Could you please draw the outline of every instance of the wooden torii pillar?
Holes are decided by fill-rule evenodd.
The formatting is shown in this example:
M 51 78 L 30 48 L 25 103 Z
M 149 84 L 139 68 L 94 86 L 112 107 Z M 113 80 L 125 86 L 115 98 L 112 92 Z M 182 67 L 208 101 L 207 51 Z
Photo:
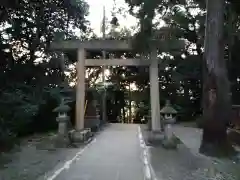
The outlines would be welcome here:
M 85 49 L 81 48 L 83 49 L 78 49 L 77 56 L 78 60 L 76 66 L 77 71 L 77 75 L 76 94 L 76 130 L 78 131 L 82 131 L 80 130 L 84 129 L 84 124 L 85 106 L 85 57 L 86 54 Z
M 152 131 L 156 132 L 161 131 L 160 114 L 160 100 L 159 89 L 158 70 L 158 66 L 159 62 L 157 59 L 157 50 L 151 53 L 150 60 L 142 59 L 86 59 L 86 51 L 90 50 L 99 51 L 105 50 L 106 51 L 114 51 L 118 50 L 122 51 L 126 50 L 127 51 L 131 51 L 132 49 L 131 43 L 126 41 L 112 40 L 93 40 L 89 41 L 71 40 L 72 41 L 53 42 L 51 45 L 51 49 L 61 51 L 75 50 L 78 52 L 77 61 L 77 82 L 76 89 L 77 87 L 76 104 L 76 130 L 81 131 L 84 127 L 84 114 L 85 92 L 85 66 L 118 66 L 116 65 L 124 66 L 149 66 L 150 85 L 151 109 L 151 117 Z

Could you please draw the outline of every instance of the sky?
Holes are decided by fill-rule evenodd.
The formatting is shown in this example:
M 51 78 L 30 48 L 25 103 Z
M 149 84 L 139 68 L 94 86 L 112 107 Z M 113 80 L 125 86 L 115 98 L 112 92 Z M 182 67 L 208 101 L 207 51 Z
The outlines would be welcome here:
M 91 23 L 91 27 L 97 35 L 101 35 L 101 24 L 103 17 L 103 8 L 105 5 L 106 13 L 106 17 L 109 19 L 111 19 L 111 10 L 113 9 L 114 1 L 112 0 L 86 0 L 90 7 L 89 8 L 89 15 L 87 18 L 90 22 Z M 126 15 L 128 16 L 126 18 L 122 17 L 118 17 L 121 27 L 125 27 L 124 26 L 129 28 L 137 23 L 137 19 L 130 15 Z M 128 10 L 128 7 L 124 0 L 116 0 L 116 3 L 117 7 L 122 7 Z
M 93 30 L 98 36 L 102 36 L 101 33 L 101 25 L 103 18 L 103 8 L 105 5 L 105 11 L 107 20 L 112 18 L 111 12 L 113 8 L 114 4 L 114 0 L 86 0 L 86 1 L 89 5 L 89 14 L 87 18 L 90 22 L 90 25 Z M 128 14 L 125 19 L 123 16 L 118 17 L 119 23 L 121 27 L 125 27 L 130 28 L 135 25 L 137 24 L 137 19 L 132 16 Z M 115 0 L 117 8 L 118 7 L 124 8 L 127 12 L 128 9 L 128 5 L 125 2 L 125 0 Z M 132 90 L 136 90 L 136 86 L 135 84 L 131 84 L 130 86 Z M 106 70 L 105 72 L 106 76 L 109 76 L 110 73 L 109 70 Z

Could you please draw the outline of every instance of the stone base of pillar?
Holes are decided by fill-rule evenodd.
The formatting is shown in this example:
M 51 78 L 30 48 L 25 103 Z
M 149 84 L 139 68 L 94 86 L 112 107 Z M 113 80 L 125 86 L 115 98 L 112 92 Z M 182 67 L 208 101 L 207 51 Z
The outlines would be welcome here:
M 91 129 L 84 129 L 82 130 L 73 130 L 69 132 L 69 138 L 72 144 L 73 143 L 84 143 L 88 141 L 89 141 L 89 140 L 93 135 L 91 131 Z
M 148 138 L 149 143 L 156 144 L 161 144 L 164 138 L 164 133 L 163 132 L 159 130 L 160 131 L 149 131 Z

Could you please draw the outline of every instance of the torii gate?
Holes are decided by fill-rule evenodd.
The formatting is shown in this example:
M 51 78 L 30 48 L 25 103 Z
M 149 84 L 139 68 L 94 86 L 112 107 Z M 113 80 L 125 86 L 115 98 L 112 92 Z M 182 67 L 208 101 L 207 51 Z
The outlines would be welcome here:
M 155 132 L 161 132 L 160 115 L 160 102 L 159 89 L 158 70 L 158 66 L 159 62 L 157 58 L 157 50 L 153 51 L 150 56 L 150 59 L 86 59 L 86 51 L 112 51 L 117 50 L 124 51 L 129 51 L 133 49 L 131 43 L 127 41 L 115 40 L 92 40 L 88 41 L 72 40 L 68 40 L 70 41 L 53 42 L 50 48 L 57 51 L 76 50 L 78 55 L 77 56 L 77 75 L 76 98 L 76 130 L 80 131 L 84 129 L 84 114 L 85 92 L 85 66 L 118 66 L 116 65 L 125 66 L 149 66 L 150 86 L 151 113 L 151 117 L 152 131 Z

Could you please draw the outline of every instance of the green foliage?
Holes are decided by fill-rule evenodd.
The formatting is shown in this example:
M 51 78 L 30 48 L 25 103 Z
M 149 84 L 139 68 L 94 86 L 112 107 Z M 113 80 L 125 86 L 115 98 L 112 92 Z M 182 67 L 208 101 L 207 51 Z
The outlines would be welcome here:
M 39 110 L 38 112 L 32 121 L 33 122 L 29 125 L 36 131 L 34 132 L 45 132 L 51 130 L 53 130 L 57 128 L 57 124 L 56 120 L 57 114 L 51 111 L 58 106 L 61 100 L 60 88 L 49 88 L 44 92 L 43 96 L 44 102 L 39 105 Z
M 63 0 L 41 1 L 30 0 L 20 1 L 14 0 L 8 1 L 4 0 L 0 2 L 0 24 L 1 28 L 0 33 L 0 120 L 0 144 L 3 145 L 10 143 L 12 138 L 22 136 L 31 133 L 46 131 L 57 127 L 55 117 L 57 116 L 51 111 L 59 105 L 60 97 L 60 91 L 56 86 L 62 82 L 63 74 L 58 67 L 54 67 L 48 61 L 54 54 L 48 50 L 49 43 L 58 38 L 66 39 L 77 38 L 72 29 L 79 28 L 83 34 L 80 38 L 84 38 L 84 33 L 90 31 L 87 27 L 87 21 L 85 18 L 88 12 L 88 6 L 84 0 L 75 0 L 69 1 Z
M 0 23 L 1 27 L 0 36 L 0 145 L 5 143 L 16 136 L 34 132 L 38 132 L 56 128 L 55 114 L 51 111 L 57 107 L 60 101 L 60 91 L 56 86 L 61 83 L 63 76 L 62 72 L 57 67 L 53 67 L 48 61 L 54 54 L 48 51 L 49 42 L 59 39 L 71 39 L 88 38 L 89 27 L 85 18 L 88 12 L 88 6 L 84 0 L 67 0 L 38 1 L 28 0 L 24 1 L 10 0 L 2 0 L 0 4 Z M 205 2 L 198 0 L 193 1 L 183 0 L 126 0 L 131 8 L 130 12 L 140 20 L 139 32 L 133 36 L 137 52 L 124 52 L 125 58 L 133 58 L 138 57 L 138 52 L 148 53 L 154 45 L 161 46 L 161 51 L 168 52 L 164 54 L 160 53 L 162 61 L 160 67 L 159 74 L 161 101 L 161 108 L 167 98 L 175 105 L 178 105 L 177 109 L 182 120 L 194 119 L 201 111 L 201 99 L 203 44 L 204 40 Z M 112 67 L 109 81 L 114 83 L 114 88 L 107 89 L 109 111 L 115 116 L 119 114 L 118 110 L 124 107 L 129 97 L 124 97 L 128 84 L 134 82 L 141 91 L 149 88 L 149 70 L 145 67 Z M 229 74 L 232 84 L 233 98 L 236 104 L 240 102 L 240 83 L 236 79 L 240 77 L 238 56 L 239 46 L 239 14 L 240 10 L 238 0 L 228 0 L 226 16 L 226 31 L 231 33 L 225 41 L 231 40 L 229 47 L 226 47 L 226 59 L 230 59 L 228 65 L 230 70 Z M 131 39 L 131 29 L 122 29 L 118 32 L 114 27 L 118 24 L 117 20 L 121 13 L 117 12 L 113 15 L 111 32 L 106 36 L 110 39 Z M 101 72 L 101 68 L 96 68 L 89 75 L 89 82 L 94 83 Z M 175 40 L 184 39 L 185 47 L 180 49 Z M 82 37 L 76 37 L 72 29 L 80 28 Z M 121 57 L 123 53 L 115 52 L 106 56 L 112 55 L 117 58 Z M 191 14 L 195 7 L 200 7 L 202 11 Z M 70 59 L 76 59 L 76 53 L 68 53 Z M 101 93 L 94 93 L 95 98 L 101 99 Z M 229 23 L 229 14 L 233 15 L 233 20 Z M 163 27 L 158 26 L 163 19 L 165 23 Z M 91 52 L 91 58 L 100 55 Z M 75 72 L 72 73 L 71 80 L 76 76 Z M 133 11 L 134 7 L 138 7 L 139 11 Z M 146 105 L 150 99 L 146 98 Z M 234 24 L 230 29 L 230 24 Z M 72 114 L 75 115 L 74 108 Z
M 0 145 L 0 150 L 5 150 L 7 148 L 11 148 L 13 144 L 13 143 L 16 139 L 16 134 L 9 129 L 9 128 L 11 125 L 11 123 L 10 122 L 6 122 L 3 118 L 2 116 L 0 119 L 0 141 L 1 147 Z
M 0 96 L 1 98 L 0 107 L 0 112 L 3 124 L 5 122 L 4 131 L 8 131 L 15 134 L 15 135 L 20 136 L 39 131 L 40 129 L 43 131 L 40 126 L 42 125 L 38 121 L 41 117 L 42 124 L 45 124 L 45 127 L 51 126 L 51 121 L 55 121 L 55 118 L 53 118 L 54 113 L 51 112 L 53 107 L 57 107 L 60 95 L 60 92 L 56 93 L 43 92 L 42 94 L 34 95 L 35 88 L 28 86 L 24 86 L 24 88 L 20 86 L 20 87 L 11 91 L 9 89 L 4 93 Z M 49 128 L 44 129 L 49 131 Z M 54 96 L 50 95 L 54 93 Z M 36 123 L 37 125 L 33 125 Z
M 11 128 L 12 130 L 17 133 L 21 133 L 19 129 L 23 130 L 23 127 L 31 121 L 31 120 L 36 114 L 38 110 L 38 106 L 35 102 L 35 98 L 31 95 L 28 95 L 21 89 L 12 90 L 13 91 L 10 91 L 2 93 L 1 100 L 1 114 L 3 118 L 8 120 L 9 122 L 10 120 Z M 17 119 L 17 123 L 15 123 L 16 121 Z
M 197 29 L 189 30 L 189 24 L 194 23 L 198 20 L 199 16 L 195 18 L 189 12 L 189 6 L 193 7 L 194 3 L 184 1 L 152 1 L 140 0 L 138 1 L 127 1 L 131 7 L 130 12 L 139 19 L 140 23 L 139 31 L 135 36 L 134 44 L 137 52 L 148 53 L 155 47 L 159 47 L 161 51 L 159 55 L 163 52 L 167 52 L 170 54 L 164 56 L 160 65 L 160 73 L 159 71 L 160 83 L 161 105 L 164 105 L 164 99 L 170 99 L 175 104 L 179 105 L 181 108 L 180 113 L 181 119 L 191 119 L 197 109 L 199 109 L 198 102 L 200 105 L 200 96 L 198 95 L 201 90 L 199 84 L 199 78 L 201 75 L 201 69 L 196 64 L 196 63 L 200 64 L 199 57 L 193 55 L 187 50 L 188 46 L 187 42 L 196 43 L 199 38 Z M 140 73 L 137 73 L 136 80 L 136 84 L 142 84 L 143 80 L 149 83 L 148 77 L 149 75 L 147 70 L 145 74 L 140 77 Z M 166 25 L 159 27 L 160 20 L 164 20 Z M 133 13 L 134 6 L 139 8 L 138 12 Z M 178 39 L 185 39 L 183 44 L 179 43 Z M 194 93 L 190 95 L 189 91 L 193 91 Z M 180 57 L 184 54 L 185 58 Z M 184 12 L 183 8 L 187 9 Z M 145 87 L 148 87 L 146 82 Z M 155 18 L 159 18 L 159 21 Z

